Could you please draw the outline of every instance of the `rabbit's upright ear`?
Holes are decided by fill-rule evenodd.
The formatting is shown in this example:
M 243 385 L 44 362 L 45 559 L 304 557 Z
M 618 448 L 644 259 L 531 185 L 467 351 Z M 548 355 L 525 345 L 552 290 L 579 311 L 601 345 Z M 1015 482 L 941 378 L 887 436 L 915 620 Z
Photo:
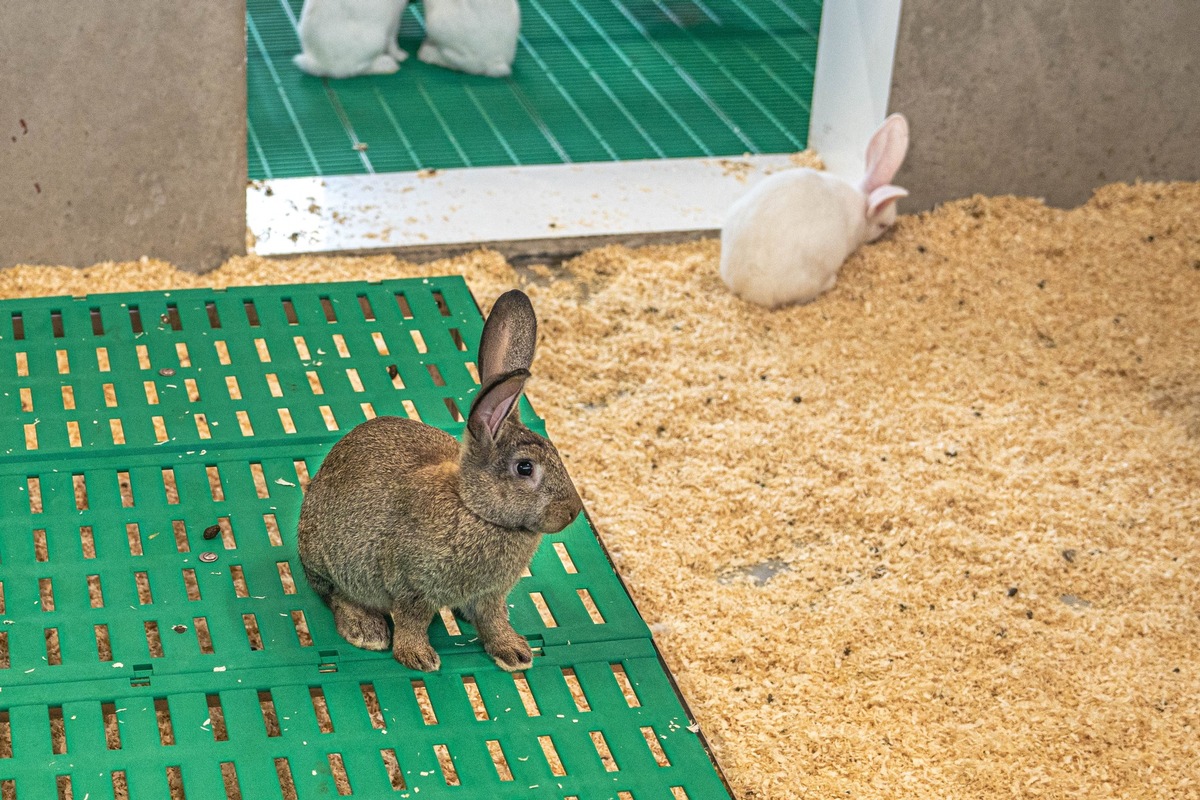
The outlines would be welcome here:
M 496 301 L 485 323 L 479 346 L 479 370 L 481 383 L 486 387 L 495 377 L 519 370 L 529 370 L 533 362 L 536 344 L 537 328 L 536 316 L 528 296 L 516 289 L 503 293 Z
M 905 117 L 899 113 L 890 115 L 872 137 L 867 150 L 867 170 L 861 184 L 861 190 L 869 196 L 873 191 L 890 183 L 903 163 L 909 143 L 908 125 Z
M 530 375 L 528 369 L 519 369 L 496 377 L 492 380 L 484 383 L 472 404 L 468 417 L 467 426 L 473 436 L 484 441 L 494 441 L 504 422 L 512 412 Z

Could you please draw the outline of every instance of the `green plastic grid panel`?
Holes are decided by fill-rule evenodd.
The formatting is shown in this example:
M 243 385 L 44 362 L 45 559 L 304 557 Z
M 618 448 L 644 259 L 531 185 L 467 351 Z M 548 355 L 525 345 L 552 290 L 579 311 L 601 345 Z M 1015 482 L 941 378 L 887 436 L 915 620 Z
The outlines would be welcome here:
M 309 590 L 296 556 L 294 532 L 304 485 L 336 438 L 372 414 L 408 414 L 457 434 L 475 388 L 474 347 L 483 326 L 477 307 L 461 278 L 32 299 L 0 302 L 0 403 L 0 779 L 19 798 L 53 796 L 68 782 L 74 797 L 168 797 L 173 784 L 188 798 L 369 796 L 710 798 L 727 795 L 655 652 L 647 631 L 584 517 L 545 541 L 510 598 L 513 622 L 536 649 L 535 665 L 518 678 L 496 669 L 467 623 L 435 619 L 430 638 L 443 657 L 437 674 L 409 672 L 385 654 L 354 649 L 337 636 L 328 608 Z M 527 403 L 522 403 L 525 422 L 545 431 Z M 424 693 L 437 722 L 423 716 L 417 694 Z M 603 758 L 594 733 L 612 753 Z
M 330 81 L 303 75 L 290 61 L 299 48 L 296 26 L 304 0 L 247 0 L 249 171 L 252 179 L 405 171 L 427 168 L 561 163 L 791 152 L 806 147 L 821 8 L 818 0 L 522 0 L 522 30 L 512 76 L 504 80 L 465 75 L 421 63 L 414 57 L 423 37 L 422 8 L 410 5 L 401 22 L 400 45 L 412 55 L 397 74 Z
M 524 672 L 527 689 L 483 659 L 471 660 L 464 672 L 443 672 L 416 678 L 358 666 L 332 674 L 246 674 L 223 685 L 198 677 L 181 677 L 135 691 L 125 682 L 97 682 L 84 697 L 7 707 L 1 725 L 11 739 L 11 757 L 2 760 L 0 779 L 15 782 L 17 797 L 53 797 L 57 776 L 69 776 L 75 797 L 122 797 L 113 788 L 114 772 L 128 784 L 128 797 L 168 797 L 168 769 L 177 768 L 187 798 L 228 797 L 221 765 L 230 763 L 243 797 L 288 797 L 276 770 L 282 760 L 298 798 L 340 795 L 331 755 L 342 762 L 350 795 L 365 797 L 550 797 L 609 798 L 623 791 L 636 798 L 725 796 L 699 746 L 647 641 L 640 640 L 647 653 L 630 646 L 614 655 L 633 690 L 627 695 L 606 660 L 578 663 L 566 674 L 560 666 L 540 664 Z M 51 709 L 61 711 L 64 744 L 55 750 Z M 600 731 L 611 760 L 607 767 L 591 736 Z M 120 738 L 106 736 L 105 713 L 115 718 Z M 503 754 L 504 776 L 488 748 L 493 741 Z M 389 775 L 385 749 L 395 758 L 397 781 Z M 439 761 L 438 747 L 447 749 L 453 773 Z M 169 737 L 160 732 L 159 716 L 171 720 Z M 646 744 L 647 733 L 659 741 L 658 755 Z

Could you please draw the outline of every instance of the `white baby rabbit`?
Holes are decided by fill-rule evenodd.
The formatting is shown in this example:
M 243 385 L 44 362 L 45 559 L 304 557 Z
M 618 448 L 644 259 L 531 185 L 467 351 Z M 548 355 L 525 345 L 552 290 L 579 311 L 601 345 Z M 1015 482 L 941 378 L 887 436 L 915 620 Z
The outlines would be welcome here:
M 319 77 L 344 78 L 362 75 L 378 75 L 395 73 L 408 54 L 397 45 L 397 36 L 407 0 L 305 0 L 298 27 L 302 51 L 293 58 L 293 63 L 304 72 Z
M 867 172 L 858 186 L 830 173 L 806 168 L 790 169 L 767 177 L 733 204 L 721 232 L 720 276 L 732 292 L 743 299 L 772 309 L 790 303 L 807 302 L 834 286 L 840 266 L 862 243 L 876 240 L 896 221 L 895 201 L 909 192 L 889 183 L 902 164 L 909 142 L 907 120 L 900 114 L 892 114 L 873 135 L 866 153 Z
M 467 73 L 493 77 L 510 76 L 520 28 L 520 10 L 516 0 L 424 0 L 426 37 L 418 52 L 418 58 L 427 63 Z
M 533 308 L 526 294 L 513 289 L 497 299 L 480 336 L 478 367 L 482 384 L 471 407 L 461 442 L 441 430 L 407 418 L 380 416 L 358 425 L 333 446 L 309 486 L 301 507 L 298 528 L 298 551 L 309 585 L 330 605 L 339 634 L 356 647 L 391 651 L 396 660 L 414 670 L 437 671 L 441 660 L 428 641 L 427 628 L 439 608 L 448 607 L 474 625 L 486 652 L 505 670 L 519 670 L 531 665 L 530 644 L 509 624 L 507 596 L 529 564 L 543 533 L 557 533 L 581 512 L 582 502 L 553 445 L 521 423 L 517 407 L 534 358 L 537 325 Z

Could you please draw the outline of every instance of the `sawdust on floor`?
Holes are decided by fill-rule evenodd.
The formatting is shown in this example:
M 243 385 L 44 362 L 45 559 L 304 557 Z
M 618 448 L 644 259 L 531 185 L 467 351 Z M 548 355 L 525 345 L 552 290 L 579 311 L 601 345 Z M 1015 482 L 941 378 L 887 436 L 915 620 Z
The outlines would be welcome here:
M 717 275 L 718 242 L 592 251 L 560 267 L 518 272 L 487 251 L 417 267 L 391 258 L 234 259 L 216 272 L 194 277 L 153 261 L 76 270 L 27 266 L 0 273 L 0 297 L 463 273 L 485 307 L 505 288 L 525 284 L 541 317 L 542 338 L 530 394 L 573 474 L 596 523 L 740 799 L 808 797 L 1200 797 L 1200 405 L 1200 183 L 1104 186 L 1084 207 L 1063 212 L 1030 199 L 973 197 L 900 220 L 892 235 L 850 257 L 834 290 L 808 305 L 767 313 L 728 296 Z

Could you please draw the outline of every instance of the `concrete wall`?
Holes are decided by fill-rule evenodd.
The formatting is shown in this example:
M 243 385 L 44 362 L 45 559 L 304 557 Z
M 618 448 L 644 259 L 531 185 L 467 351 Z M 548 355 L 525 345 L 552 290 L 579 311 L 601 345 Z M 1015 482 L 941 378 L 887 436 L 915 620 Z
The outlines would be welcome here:
M 0 268 L 19 263 L 85 265 L 104 260 L 130 260 L 144 255 L 166 259 L 192 271 L 213 268 L 230 255 L 244 252 L 246 188 L 244 3 L 170 0 L 4 0 L 0 34 Z
M 902 204 L 903 211 L 921 210 L 945 200 L 977 193 L 1033 195 L 1063 207 L 1085 202 L 1094 187 L 1119 180 L 1200 180 L 1200 2 L 1193 0 L 927 0 L 903 0 L 889 107 L 910 117 L 913 145 L 897 181 L 913 192 Z

